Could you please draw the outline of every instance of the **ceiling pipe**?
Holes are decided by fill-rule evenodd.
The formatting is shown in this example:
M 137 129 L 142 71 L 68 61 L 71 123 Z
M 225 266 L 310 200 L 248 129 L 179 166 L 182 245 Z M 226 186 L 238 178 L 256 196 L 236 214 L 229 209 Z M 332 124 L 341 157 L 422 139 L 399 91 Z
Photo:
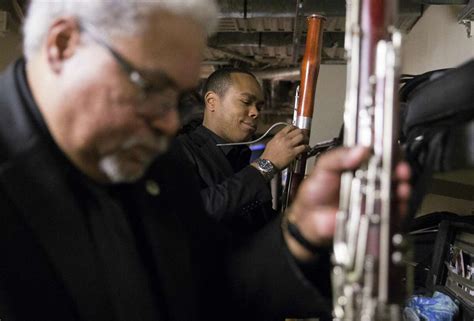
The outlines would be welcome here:
M 292 43 L 293 41 L 292 60 L 293 64 L 296 64 L 299 57 L 300 37 L 301 39 L 302 28 L 303 22 L 301 18 L 301 12 L 303 8 L 303 0 L 297 0 L 296 3 L 295 17 L 294 22 L 293 32 Z
M 293 46 L 294 43 L 292 39 L 294 33 L 288 32 L 268 32 L 250 33 L 228 32 L 220 32 L 210 38 L 208 41 L 209 46 L 215 47 L 217 48 L 225 46 L 244 46 L 267 47 L 289 46 Z M 337 42 L 341 47 L 344 42 L 344 32 L 325 32 L 323 40 L 324 40 L 324 47 L 331 47 Z M 298 45 L 300 46 L 304 46 L 303 38 Z
M 261 79 L 284 80 L 290 80 L 295 81 L 300 79 L 300 69 L 299 67 L 296 67 L 292 68 L 283 68 L 271 69 L 260 71 L 251 72 L 258 78 Z
M 279 68 L 270 69 L 255 71 L 251 71 L 255 76 L 260 79 L 282 80 L 295 81 L 300 81 L 300 68 L 298 65 L 297 67 Z M 328 61 L 323 60 L 321 64 L 342 65 L 346 64 L 346 60 L 337 59 L 326 60 Z
M 210 49 L 225 55 L 232 58 L 245 62 L 253 66 L 256 66 L 260 63 L 254 59 L 248 58 L 240 54 L 233 52 L 233 51 L 222 48 L 211 47 L 207 47 Z
M 261 18 L 265 17 L 280 18 L 294 18 L 295 14 L 295 7 L 296 1 L 283 1 L 253 0 L 249 1 L 243 0 L 220 0 L 218 1 L 220 8 L 220 18 Z M 327 15 L 338 16 L 344 15 L 345 9 L 345 0 L 319 1 L 314 1 L 306 0 L 301 14 L 306 15 L 311 13 L 322 12 Z

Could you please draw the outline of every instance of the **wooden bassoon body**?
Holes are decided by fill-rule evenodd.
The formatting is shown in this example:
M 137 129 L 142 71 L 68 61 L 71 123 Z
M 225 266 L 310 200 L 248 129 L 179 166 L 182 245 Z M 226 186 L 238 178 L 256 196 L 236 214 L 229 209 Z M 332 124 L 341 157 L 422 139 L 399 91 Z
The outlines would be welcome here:
M 340 207 L 337 217 L 333 259 L 333 275 L 334 321 L 402 321 L 401 310 L 405 296 L 405 281 L 402 280 L 406 269 L 402 262 L 404 238 L 400 228 L 401 218 L 395 206 L 392 175 L 398 147 L 398 94 L 401 37 L 395 26 L 398 8 L 397 0 L 351 0 L 347 2 L 345 47 L 348 61 L 346 97 L 344 116 L 344 145 L 350 147 L 358 145 L 368 147 L 371 152 L 368 161 L 355 171 L 344 173 L 341 182 Z
M 307 17 L 307 30 L 306 45 L 301 67 L 301 75 L 300 84 L 295 97 L 295 111 L 293 119 L 293 124 L 304 131 L 309 140 L 311 129 L 311 124 L 313 115 L 315 100 L 315 94 L 321 59 L 323 28 L 325 17 L 314 14 Z M 305 175 L 306 163 L 306 155 L 302 154 L 289 166 L 285 192 L 283 198 L 283 202 L 282 206 L 283 210 L 291 203 L 295 196 L 298 188 Z

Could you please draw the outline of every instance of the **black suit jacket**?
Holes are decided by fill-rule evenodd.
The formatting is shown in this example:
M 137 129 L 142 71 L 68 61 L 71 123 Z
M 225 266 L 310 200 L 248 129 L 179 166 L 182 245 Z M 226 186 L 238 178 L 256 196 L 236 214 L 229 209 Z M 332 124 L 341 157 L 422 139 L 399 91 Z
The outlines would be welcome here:
M 17 63 L 0 76 L 0 319 L 11 321 L 66 321 L 70 320 L 97 321 L 112 320 L 111 309 L 84 220 L 85 214 L 80 203 L 86 201 L 73 193 L 53 141 L 39 130 L 25 106 L 27 98 L 21 94 L 16 74 L 22 72 L 22 63 Z M 149 171 L 146 178 L 136 184 L 130 196 L 139 204 L 141 209 L 137 214 L 144 228 L 148 254 L 156 267 L 156 280 L 163 305 L 159 307 L 166 320 L 209 320 L 230 319 L 241 314 L 250 318 L 264 316 L 269 320 L 288 315 L 327 315 L 328 305 L 324 298 L 302 277 L 285 247 L 277 222 L 268 226 L 251 240 L 235 249 L 228 245 L 227 238 L 205 215 L 192 177 L 180 160 L 180 150 L 176 149 L 158 160 Z M 148 179 L 156 180 L 162 190 L 158 196 L 147 194 L 145 185 Z
M 199 126 L 195 130 L 186 132 L 178 137 L 178 142 L 185 152 L 187 161 L 198 176 L 202 199 L 207 213 L 216 220 L 224 223 L 232 229 L 241 232 L 253 231 L 258 229 L 277 215 L 271 207 L 272 197 L 269 184 L 253 166 L 247 166 L 236 173 L 225 155 L 203 126 Z

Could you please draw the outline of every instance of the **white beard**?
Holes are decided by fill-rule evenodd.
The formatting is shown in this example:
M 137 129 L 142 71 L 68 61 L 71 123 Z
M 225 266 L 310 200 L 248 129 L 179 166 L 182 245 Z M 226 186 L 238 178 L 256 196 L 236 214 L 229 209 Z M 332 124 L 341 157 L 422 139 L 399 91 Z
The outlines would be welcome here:
M 169 139 L 163 136 L 153 140 L 153 142 L 139 138 L 132 137 L 123 143 L 119 151 L 103 156 L 99 161 L 99 168 L 107 177 L 112 183 L 131 183 L 135 182 L 141 178 L 156 157 L 157 156 L 166 152 L 169 143 Z M 127 150 L 137 146 L 150 146 L 154 146 L 155 154 L 151 154 L 141 155 L 140 160 L 141 166 L 137 167 L 137 163 L 130 166 L 130 160 L 124 159 L 123 155 L 127 155 Z

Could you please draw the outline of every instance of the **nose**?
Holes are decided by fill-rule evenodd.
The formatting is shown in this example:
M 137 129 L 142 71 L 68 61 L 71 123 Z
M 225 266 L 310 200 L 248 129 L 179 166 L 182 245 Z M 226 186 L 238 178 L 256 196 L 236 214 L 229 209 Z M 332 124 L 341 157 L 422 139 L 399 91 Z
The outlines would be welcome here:
M 177 109 L 176 108 L 172 108 L 165 113 L 157 116 L 149 120 L 150 126 L 164 134 L 168 136 L 175 136 L 180 126 L 180 121 Z
M 249 116 L 254 119 L 257 119 L 259 115 L 259 110 L 255 104 L 252 104 L 249 110 Z

